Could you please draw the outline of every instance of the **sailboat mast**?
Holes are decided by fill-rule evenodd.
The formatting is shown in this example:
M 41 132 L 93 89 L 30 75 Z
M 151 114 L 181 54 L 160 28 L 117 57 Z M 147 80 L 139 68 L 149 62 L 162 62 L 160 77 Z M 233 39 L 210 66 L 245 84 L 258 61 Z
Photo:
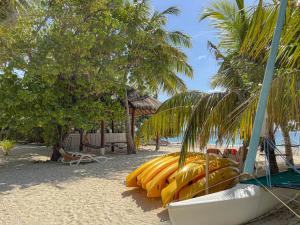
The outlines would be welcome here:
M 263 81 L 262 88 L 260 95 L 258 106 L 254 122 L 254 125 L 252 130 L 252 134 L 249 146 L 249 151 L 248 151 L 245 163 L 244 172 L 249 174 L 253 174 L 254 165 L 261 131 L 267 104 L 269 92 L 271 87 L 276 59 L 277 54 L 282 30 L 285 18 L 286 9 L 288 0 L 281 0 L 279 12 L 278 16 L 275 30 L 271 46 L 271 50 L 270 55 L 268 59 Z

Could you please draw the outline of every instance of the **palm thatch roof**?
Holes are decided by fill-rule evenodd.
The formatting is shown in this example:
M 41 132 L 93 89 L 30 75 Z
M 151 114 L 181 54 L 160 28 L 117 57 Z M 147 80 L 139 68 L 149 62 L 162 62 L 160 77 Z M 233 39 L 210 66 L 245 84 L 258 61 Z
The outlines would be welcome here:
M 136 90 L 132 89 L 131 88 L 128 92 L 128 101 L 130 108 L 130 113 L 133 113 L 134 111 L 135 116 L 146 115 L 154 114 L 160 106 L 161 104 L 161 102 L 154 98 L 150 96 L 146 95 L 140 95 Z

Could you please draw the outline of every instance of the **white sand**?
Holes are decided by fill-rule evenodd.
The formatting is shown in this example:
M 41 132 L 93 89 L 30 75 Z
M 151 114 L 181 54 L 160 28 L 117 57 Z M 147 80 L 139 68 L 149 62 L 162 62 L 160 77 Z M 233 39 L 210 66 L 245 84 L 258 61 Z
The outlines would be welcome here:
M 119 153 L 106 155 L 111 159 L 104 163 L 94 163 L 77 166 L 71 166 L 48 162 L 33 163 L 37 160 L 47 160 L 50 153 L 49 149 L 41 146 L 28 145 L 24 146 L 17 146 L 11 153 L 10 157 L 4 157 L 0 152 L 0 225 L 32 225 L 36 225 L 91 224 L 99 225 L 114 224 L 135 225 L 170 224 L 167 211 L 161 207 L 161 201 L 157 199 L 148 199 L 145 192 L 139 189 L 125 188 L 124 179 L 127 174 L 142 163 L 153 156 L 166 153 L 166 148 L 158 152 L 148 151 L 142 151 L 135 155 L 127 155 Z M 284 225 L 300 224 L 294 216 L 284 208 L 272 215 L 250 225 Z M 294 202 L 293 208 L 300 214 L 300 204 Z M 168 147 L 168 151 L 175 151 L 177 147 Z

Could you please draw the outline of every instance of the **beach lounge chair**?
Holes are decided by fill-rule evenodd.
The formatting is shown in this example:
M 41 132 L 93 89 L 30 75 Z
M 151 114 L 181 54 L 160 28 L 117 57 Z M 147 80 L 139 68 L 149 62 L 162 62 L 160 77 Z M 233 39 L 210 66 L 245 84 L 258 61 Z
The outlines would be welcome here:
M 100 164 L 100 159 L 104 159 L 104 163 L 105 162 L 107 161 L 107 157 L 102 156 L 98 156 L 90 154 L 86 154 L 75 152 L 67 152 L 62 148 L 60 148 L 59 151 L 62 156 L 62 157 L 60 161 L 64 163 L 69 163 L 67 164 L 71 165 L 75 164 L 78 165 L 81 163 L 99 162 Z
M 207 151 L 208 154 L 214 154 L 220 156 L 222 156 L 222 154 L 220 150 L 221 149 L 215 148 L 208 148 Z
M 234 148 L 226 148 L 223 153 L 223 156 L 234 160 L 237 161 L 239 161 L 238 152 L 238 150 Z

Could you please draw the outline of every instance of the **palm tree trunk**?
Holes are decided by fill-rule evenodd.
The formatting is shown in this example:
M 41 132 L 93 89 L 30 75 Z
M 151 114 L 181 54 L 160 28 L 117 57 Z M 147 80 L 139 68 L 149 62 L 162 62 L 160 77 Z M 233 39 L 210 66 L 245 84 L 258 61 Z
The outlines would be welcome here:
M 279 169 L 277 163 L 275 151 L 275 145 L 276 147 L 275 139 L 275 135 L 274 124 L 270 121 L 268 119 L 267 113 L 265 113 L 265 118 L 263 124 L 263 128 L 261 132 L 262 141 L 261 142 L 261 149 L 265 154 L 265 155 L 267 158 L 269 165 L 270 172 L 271 174 L 275 174 L 279 172 Z
M 273 174 L 275 174 L 279 172 L 279 170 L 277 162 L 275 153 L 275 149 L 274 146 L 276 145 L 275 141 L 275 137 L 272 127 L 269 131 L 269 133 L 268 137 L 265 137 L 263 141 L 265 143 L 263 143 L 265 154 L 266 155 L 268 160 L 269 160 L 270 173 Z
M 159 133 L 157 133 L 156 138 L 155 142 L 156 141 L 155 145 L 156 143 L 155 151 L 158 151 L 160 148 L 160 137 Z M 158 99 L 158 91 L 155 91 L 154 98 L 157 99 Z
M 244 139 L 242 147 L 239 150 L 240 154 L 239 157 L 240 167 L 239 169 L 241 173 L 242 173 L 244 169 L 244 165 L 247 155 L 248 151 L 249 141 L 245 141 Z
M 281 126 L 281 128 L 283 135 L 285 146 L 285 150 L 286 158 L 289 163 L 289 164 L 294 165 L 293 154 L 291 144 L 291 140 L 289 134 L 289 129 L 288 131 L 287 126 Z
M 126 132 L 127 148 L 127 154 L 135 154 L 136 152 L 135 147 L 132 136 L 131 129 L 132 129 L 130 123 L 130 119 L 129 108 L 128 99 L 127 90 L 125 87 L 125 96 L 124 100 L 125 108 L 125 128 Z

